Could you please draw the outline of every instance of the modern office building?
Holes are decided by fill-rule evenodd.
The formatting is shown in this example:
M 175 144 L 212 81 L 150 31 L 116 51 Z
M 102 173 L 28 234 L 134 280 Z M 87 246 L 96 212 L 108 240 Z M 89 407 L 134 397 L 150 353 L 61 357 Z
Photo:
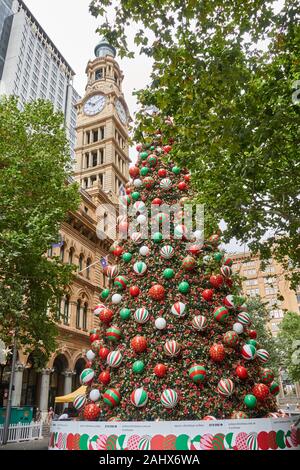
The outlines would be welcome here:
M 300 314 L 300 286 L 298 293 L 291 289 L 290 284 L 285 278 L 286 273 L 281 265 L 272 258 L 268 260 L 263 270 L 261 267 L 261 263 L 258 255 L 254 255 L 249 252 L 230 255 L 234 262 L 232 269 L 234 273 L 238 273 L 244 279 L 242 283 L 243 291 L 246 295 L 251 297 L 260 296 L 263 301 L 267 303 L 267 307 L 269 311 L 269 327 L 272 335 L 277 336 L 279 329 L 279 325 L 283 318 L 286 311 L 292 311 Z M 279 401 L 281 405 L 300 403 L 300 384 L 295 384 L 290 381 L 287 372 L 281 369 L 281 387 Z M 279 301 L 278 297 L 284 299 Z
M 0 95 L 17 95 L 22 103 L 40 98 L 52 101 L 55 110 L 64 112 L 67 133 L 70 143 L 72 156 L 74 156 L 75 140 L 76 114 L 75 104 L 80 98 L 73 86 L 73 78 L 75 73 L 71 67 L 22 0 L 0 0 L 0 30 L 1 34 L 0 67 Z

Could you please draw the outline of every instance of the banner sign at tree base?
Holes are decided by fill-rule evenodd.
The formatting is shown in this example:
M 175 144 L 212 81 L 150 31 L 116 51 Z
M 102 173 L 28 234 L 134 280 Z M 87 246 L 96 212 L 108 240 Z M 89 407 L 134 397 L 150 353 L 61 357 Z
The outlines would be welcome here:
M 141 450 L 145 451 L 152 450 L 300 450 L 300 426 L 295 424 L 299 417 L 290 417 L 288 418 L 196 421 L 122 422 L 56 421 L 52 422 L 49 445 L 49 450 Z

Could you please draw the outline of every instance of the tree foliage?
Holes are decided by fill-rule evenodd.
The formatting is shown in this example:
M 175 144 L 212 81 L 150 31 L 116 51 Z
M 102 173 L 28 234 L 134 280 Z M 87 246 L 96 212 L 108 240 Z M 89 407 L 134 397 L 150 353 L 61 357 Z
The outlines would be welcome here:
M 27 104 L 21 110 L 16 98 L 2 98 L 0 102 L 0 271 L 0 337 L 8 346 L 11 341 L 12 332 L 17 328 L 18 346 L 34 352 L 37 364 L 46 359 L 55 346 L 56 328 L 55 324 L 56 316 L 57 304 L 71 278 L 72 266 L 64 266 L 57 257 L 49 260 L 45 254 L 50 245 L 58 239 L 60 223 L 64 220 L 67 211 L 76 209 L 79 201 L 77 184 L 67 184 L 67 178 L 70 173 L 70 152 L 63 125 L 63 115 L 54 112 L 50 102 L 38 101 Z
M 238 0 L 183 1 L 171 0 L 138 2 L 134 0 L 112 2 L 111 0 L 93 0 L 90 7 L 92 15 L 103 17 L 100 30 L 118 49 L 121 55 L 133 55 L 127 43 L 127 31 L 136 29 L 135 42 L 141 52 L 154 59 L 151 82 L 147 88 L 137 93 L 143 109 L 136 116 L 136 139 L 143 141 L 145 131 L 151 128 L 151 121 L 144 109 L 153 105 L 162 111 L 161 115 L 174 117 L 172 135 L 176 135 L 177 147 L 172 157 L 192 171 L 198 201 L 205 204 L 207 225 L 213 229 L 222 219 L 226 222 L 225 241 L 235 237 L 241 242 L 248 242 L 252 251 L 261 253 L 263 260 L 273 255 L 291 274 L 294 286 L 299 283 L 300 250 L 299 217 L 300 210 L 299 187 L 300 180 L 299 163 L 299 93 L 295 88 L 300 77 L 299 70 L 300 34 L 298 1 L 252 0 L 245 2 Z M 155 125 L 168 135 L 170 128 L 158 117 Z M 114 18 L 109 17 L 112 5 L 116 5 Z
M 292 312 L 287 312 L 284 317 L 280 325 L 280 329 L 278 337 L 283 351 L 283 364 L 284 368 L 288 371 L 289 376 L 292 380 L 296 382 L 300 381 L 300 317 L 298 313 Z

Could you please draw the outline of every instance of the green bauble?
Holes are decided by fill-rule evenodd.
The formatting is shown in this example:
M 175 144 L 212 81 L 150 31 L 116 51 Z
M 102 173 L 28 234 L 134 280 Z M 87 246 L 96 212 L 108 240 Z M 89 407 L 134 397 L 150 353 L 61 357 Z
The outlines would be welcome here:
M 148 172 L 149 174 L 150 169 L 147 167 L 142 167 L 140 171 L 141 176 L 147 176 Z
M 178 289 L 180 293 L 185 294 L 189 291 L 190 287 L 189 283 L 185 281 L 184 281 L 179 284 Z
M 257 403 L 257 400 L 255 396 L 251 394 L 247 394 L 244 399 L 244 404 L 250 409 L 256 408 L 255 407 Z
M 163 237 L 162 233 L 158 232 L 156 232 L 155 234 L 154 232 L 153 238 L 153 242 L 156 243 L 160 243 L 162 241 Z
M 172 169 L 172 172 L 176 175 L 178 175 L 180 172 L 181 170 L 182 169 L 176 166 L 175 165 Z
M 140 199 L 140 193 L 136 191 L 137 192 L 133 192 L 131 195 L 131 196 L 134 201 L 138 201 L 136 200 Z
M 168 269 L 165 269 L 163 273 L 163 277 L 166 279 L 172 279 L 174 276 L 174 270 L 170 268 L 166 268 Z
M 143 372 L 143 371 L 145 367 L 145 365 L 143 361 L 142 360 L 138 360 L 133 363 L 132 368 L 133 372 L 138 374 Z
M 130 317 L 131 313 L 130 309 L 126 308 L 122 308 L 120 312 L 120 316 L 122 320 L 126 320 Z
M 150 148 L 151 151 L 155 150 L 155 146 L 151 145 Z
M 103 299 L 107 299 L 108 295 L 109 297 L 110 291 L 109 289 L 104 289 L 101 294 L 101 298 Z
M 221 261 L 223 256 L 222 253 L 218 252 L 217 251 L 214 255 L 214 259 L 219 262 L 220 261 Z
M 140 153 L 140 157 L 142 161 L 143 160 L 147 159 L 148 155 L 148 152 L 144 151 Z
M 131 261 L 132 257 L 132 254 L 128 252 L 127 252 L 123 254 L 122 257 L 123 261 L 127 263 Z
M 253 339 L 251 339 L 247 341 L 247 344 L 251 344 L 252 345 L 256 348 L 257 348 L 257 341 Z

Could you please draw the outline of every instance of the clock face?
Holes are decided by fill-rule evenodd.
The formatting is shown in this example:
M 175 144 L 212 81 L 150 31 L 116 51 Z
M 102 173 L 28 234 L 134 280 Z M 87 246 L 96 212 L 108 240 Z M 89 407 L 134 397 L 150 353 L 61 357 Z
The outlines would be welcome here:
M 101 112 L 105 105 L 106 100 L 105 96 L 101 94 L 97 94 L 90 97 L 86 102 L 83 109 L 85 114 L 91 116 L 92 116 Z
M 118 99 L 116 102 L 116 108 L 118 115 L 120 119 L 123 124 L 126 124 L 127 120 L 127 117 L 125 109 L 121 102 Z

